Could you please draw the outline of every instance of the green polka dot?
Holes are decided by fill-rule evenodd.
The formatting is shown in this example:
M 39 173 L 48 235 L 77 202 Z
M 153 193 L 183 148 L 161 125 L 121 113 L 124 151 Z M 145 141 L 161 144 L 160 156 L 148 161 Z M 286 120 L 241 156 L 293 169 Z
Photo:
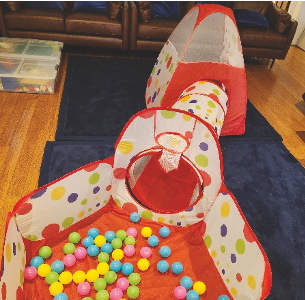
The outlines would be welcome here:
M 202 108 L 198 105 L 196 105 L 196 109 L 200 110 Z
M 232 34 L 232 37 L 233 43 L 236 43 L 237 40 L 235 34 Z
M 238 254 L 243 254 L 245 251 L 245 243 L 242 239 L 238 239 L 236 242 L 236 250 Z
M 37 241 L 38 240 L 37 236 L 33 235 L 29 235 L 25 238 L 28 240 L 33 241 Z
M 218 89 L 214 89 L 212 90 L 214 94 L 219 95 L 220 95 L 220 93 Z
M 169 220 L 169 224 L 173 224 L 173 220 Z
M 220 248 L 221 252 L 224 253 L 225 253 L 226 248 L 225 247 L 223 244 Z
M 230 279 L 226 279 L 226 282 L 229 283 L 230 283 Z
M 89 207 L 88 212 L 91 212 L 92 210 L 92 208 L 90 208 Z
M 20 278 L 19 276 L 20 280 L 20 286 L 23 286 L 24 280 L 23 272 L 24 271 L 20 270 Z
M 169 68 L 169 72 L 171 72 L 173 68 L 174 64 L 172 63 Z
M 65 228 L 69 227 L 74 221 L 74 218 L 72 217 L 68 217 L 63 221 L 62 226 Z
M 143 219 L 147 219 L 151 220 L 153 216 L 152 212 L 151 212 L 147 210 L 145 212 L 144 210 L 141 214 L 141 216 Z
M 205 155 L 201 154 L 200 154 L 195 157 L 195 161 L 197 164 L 198 165 L 201 167 L 203 167 L 203 168 L 208 166 L 208 159 Z
M 21 245 L 19 241 L 17 245 L 18 251 L 21 251 Z
M 107 199 L 103 201 L 104 204 L 108 203 L 108 200 Z
M 89 183 L 91 184 L 95 184 L 99 181 L 100 177 L 101 176 L 97 173 L 93 173 L 89 178 Z
M 212 108 L 215 108 L 216 106 L 214 102 L 210 100 L 208 102 L 208 106 Z
M 210 236 L 208 234 L 204 239 L 204 241 L 206 245 L 207 248 L 210 248 L 212 243 L 212 240 Z
M 81 205 L 86 205 L 88 201 L 87 199 L 83 199 L 81 202 Z
M 122 206 L 118 199 L 114 199 L 115 203 L 120 207 Z
M 169 59 L 169 53 L 168 53 L 165 58 L 165 62 L 167 62 Z
M 177 112 L 171 111 L 163 110 L 162 109 L 161 114 L 165 119 L 173 119 L 175 117 L 176 113 Z
M 154 75 L 155 71 L 155 67 L 154 67 L 151 74 Z
M 215 263 L 218 265 L 221 263 L 218 261 Z

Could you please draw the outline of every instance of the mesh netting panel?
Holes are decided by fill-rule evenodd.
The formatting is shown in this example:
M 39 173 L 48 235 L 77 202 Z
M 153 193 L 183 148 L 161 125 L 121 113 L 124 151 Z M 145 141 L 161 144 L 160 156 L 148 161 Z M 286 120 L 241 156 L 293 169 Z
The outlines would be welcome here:
M 182 60 L 190 62 L 199 61 L 205 61 L 220 62 L 220 58 L 222 54 L 224 46 L 225 17 L 226 16 L 222 13 L 217 12 L 210 15 L 205 18 L 196 28 L 193 34 L 192 38 L 190 42 L 187 50 Z
M 185 48 L 196 23 L 199 11 L 198 7 L 191 12 L 185 16 L 185 17 L 179 24 L 173 32 L 169 39 L 176 49 L 178 56 L 182 55 Z

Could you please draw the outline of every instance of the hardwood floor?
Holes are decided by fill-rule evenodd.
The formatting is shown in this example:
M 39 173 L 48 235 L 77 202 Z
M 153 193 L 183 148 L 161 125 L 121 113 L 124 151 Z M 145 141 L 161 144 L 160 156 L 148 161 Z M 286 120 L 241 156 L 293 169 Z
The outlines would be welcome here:
M 2 245 L 6 215 L 11 211 L 18 200 L 37 187 L 41 163 L 46 142 L 54 141 L 57 124 L 57 116 L 64 84 L 65 75 L 68 53 L 64 53 L 60 69 L 57 87 L 55 94 L 49 95 L 0 92 L 0 218 L 0 250 Z M 276 61 L 272 69 L 266 64 L 246 63 L 246 69 L 248 85 L 248 97 L 254 105 L 266 118 L 275 129 L 282 135 L 284 144 L 289 150 L 300 162 L 305 168 L 305 143 L 297 132 L 305 132 L 305 103 L 302 99 L 302 95 L 305 91 L 305 52 L 296 47 L 291 47 L 285 61 Z M 138 56 L 143 58 L 143 54 Z

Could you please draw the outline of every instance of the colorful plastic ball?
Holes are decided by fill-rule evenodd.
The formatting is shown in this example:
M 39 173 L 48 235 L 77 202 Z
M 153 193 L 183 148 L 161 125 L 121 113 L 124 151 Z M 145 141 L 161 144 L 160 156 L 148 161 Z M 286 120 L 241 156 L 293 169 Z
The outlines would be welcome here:
M 98 262 L 106 262 L 106 264 L 109 260 L 109 254 L 105 252 L 101 252 L 98 256 Z
M 121 289 L 123 291 L 127 290 L 127 289 L 129 286 L 129 282 L 127 278 L 126 277 L 122 277 L 118 279 L 117 284 L 117 288 Z
M 54 298 L 54 300 L 68 300 L 68 298 L 67 294 L 63 293 L 61 293 L 57 294 Z
M 174 274 L 178 274 L 182 273 L 183 269 L 183 265 L 179 262 L 174 262 L 171 267 L 171 269 Z
M 77 271 L 73 274 L 72 279 L 76 284 L 79 284 L 85 281 L 86 277 L 86 275 L 84 271 L 79 270 Z
M 62 293 L 64 288 L 62 284 L 59 282 L 55 282 L 51 284 L 49 288 L 49 291 L 52 296 L 56 296 L 57 294 Z
M 110 295 L 110 299 L 113 300 L 119 300 L 123 297 L 123 293 L 121 289 L 117 288 L 115 288 L 111 290 Z
M 124 251 L 120 249 L 115 249 L 112 253 L 112 258 L 115 260 L 119 260 L 119 261 L 123 259 L 124 255 Z
M 63 258 L 63 262 L 65 266 L 69 267 L 73 266 L 76 262 L 76 258 L 73 254 L 69 254 L 67 255 Z
M 36 256 L 32 258 L 30 262 L 30 264 L 31 266 L 36 268 L 37 269 L 40 265 L 44 263 L 44 261 L 42 257 L 40 256 Z
M 101 248 L 101 251 L 109 254 L 112 252 L 113 248 L 112 244 L 106 243 L 104 243 Z
M 98 291 L 106 289 L 107 285 L 107 283 L 104 278 L 99 278 L 95 280 L 94 283 L 94 288 L 97 292 Z
M 141 231 L 142 236 L 145 238 L 149 238 L 152 234 L 152 229 L 149 227 L 143 227 Z
M 128 280 L 131 286 L 132 285 L 137 285 L 139 284 L 141 280 L 141 276 L 137 273 L 131 273 L 128 278 Z
M 193 290 L 197 292 L 200 295 L 204 294 L 206 290 L 206 286 L 202 281 L 199 281 L 195 282 L 193 286 Z
M 87 248 L 91 245 L 95 244 L 94 243 L 94 239 L 90 236 L 87 237 L 82 240 L 82 242 L 83 246 Z
M 80 283 L 77 287 L 77 291 L 79 295 L 84 296 L 89 294 L 91 289 L 91 287 L 89 283 L 85 281 L 85 282 Z
M 147 247 L 142 247 L 140 251 L 140 253 L 141 257 L 146 258 L 150 258 L 152 254 L 152 252 L 151 248 Z
M 73 254 L 76 248 L 74 244 L 72 243 L 66 243 L 63 248 L 63 252 L 66 254 Z
M 126 232 L 127 236 L 131 236 L 135 238 L 136 238 L 138 233 L 137 234 L 137 229 L 136 229 L 132 227 L 130 227 Z
M 100 247 L 104 244 L 106 243 L 106 238 L 102 235 L 97 235 L 99 236 L 95 237 L 94 242 L 95 245 L 99 247 Z
M 121 271 L 122 265 L 120 261 L 118 260 L 113 260 L 110 264 L 110 270 L 116 272 L 116 273 L 120 271 Z
M 117 279 L 117 274 L 113 271 L 108 271 L 104 276 L 105 281 L 109 284 L 110 284 L 114 283 Z
M 138 268 L 142 271 L 146 271 L 149 267 L 150 265 L 149 261 L 145 258 L 141 258 L 138 262 L 137 264 Z
M 125 245 L 135 245 L 136 241 L 134 237 L 131 236 L 127 236 L 124 241 Z
M 107 231 L 105 234 L 105 239 L 106 237 L 107 242 L 111 242 L 116 236 L 115 232 L 111 231 Z
M 123 242 L 127 236 L 126 231 L 122 230 L 118 230 L 116 233 L 116 238 L 120 238 Z
M 91 283 L 92 283 L 99 278 L 99 271 L 98 273 L 97 269 L 91 269 L 87 272 L 86 276 L 86 280 Z
M 180 285 L 184 287 L 184 288 L 188 290 L 189 289 L 193 286 L 193 282 L 191 278 L 187 276 L 183 276 L 185 277 L 182 277 L 180 281 Z
M 43 264 L 39 266 L 37 270 L 38 275 L 42 277 L 46 277 L 46 276 L 50 271 L 51 273 L 51 266 L 47 264 Z
M 216 299 L 219 300 L 229 300 L 230 298 L 226 295 L 221 295 Z
M 109 295 L 108 291 L 104 290 L 101 290 L 96 293 L 96 298 L 94 299 L 99 300 L 107 300 L 109 299 Z
M 192 290 L 189 290 L 187 293 L 187 300 L 199 300 L 199 295 L 196 291 Z
M 165 258 L 166 258 L 170 256 L 171 252 L 170 248 L 167 246 L 162 246 L 159 251 L 160 255 Z
M 74 256 L 78 259 L 80 260 L 81 259 L 85 258 L 87 254 L 87 252 L 86 248 L 82 247 L 77 247 L 74 252 Z
M 45 278 L 47 284 L 51 285 L 52 283 L 57 282 L 59 278 L 59 274 L 56 272 L 52 271 L 48 273 Z
M 51 270 L 55 272 L 60 273 L 64 270 L 64 263 L 62 262 L 63 261 L 57 260 L 53 262 L 51 266 Z
M 81 237 L 79 233 L 77 232 L 72 232 L 71 234 L 70 232 L 69 238 L 68 238 L 71 243 L 76 244 L 81 240 Z
M 187 293 L 186 289 L 182 286 L 177 286 L 174 290 L 174 295 L 176 299 L 183 299 L 185 298 Z
M 157 236 L 153 235 L 148 238 L 148 243 L 151 247 L 155 247 L 158 246 L 159 242 L 159 240 Z
M 135 253 L 135 247 L 132 245 L 128 245 L 124 247 L 124 254 L 128 257 L 130 257 L 134 255 Z
M 168 227 L 162 227 L 159 231 L 160 236 L 164 238 L 168 237 L 170 235 L 170 231 Z
M 100 251 L 99 247 L 95 245 L 91 245 L 87 248 L 87 252 L 90 257 L 94 257 L 98 255 Z
M 111 244 L 114 249 L 118 249 L 122 247 L 122 240 L 120 238 L 116 238 L 112 240 Z
M 70 273 L 72 272 L 66 271 L 62 272 L 59 276 L 59 282 L 60 282 L 65 285 L 66 285 L 72 282 L 72 277 L 74 276 Z
M 34 279 L 37 275 L 37 269 L 35 267 L 31 266 L 26 268 L 25 267 L 24 274 L 24 278 L 28 280 L 30 280 Z
M 48 246 L 44 246 L 40 248 L 39 251 L 39 256 L 40 256 L 45 259 L 50 257 L 52 254 L 52 249 Z
M 98 264 L 97 269 L 97 270 L 100 275 L 104 275 L 108 272 L 110 268 L 108 264 L 106 262 L 102 262 Z
M 99 230 L 96 228 L 91 228 L 88 232 L 88 236 L 91 236 L 94 240 L 99 234 Z
M 130 263 L 124 263 L 122 266 L 122 273 L 126 276 L 128 276 L 133 273 L 133 265 Z
M 158 271 L 162 273 L 163 273 L 167 272 L 169 268 L 169 264 L 166 262 L 168 261 L 162 260 L 158 262 L 157 267 Z
M 140 215 L 138 213 L 134 212 L 132 213 L 131 213 L 130 217 L 130 221 L 134 223 L 135 223 L 139 222 L 140 218 Z
M 136 286 L 130 286 L 129 288 L 128 286 L 127 293 L 127 294 L 130 299 L 134 299 L 138 298 L 138 297 L 140 293 L 140 291 L 138 287 Z

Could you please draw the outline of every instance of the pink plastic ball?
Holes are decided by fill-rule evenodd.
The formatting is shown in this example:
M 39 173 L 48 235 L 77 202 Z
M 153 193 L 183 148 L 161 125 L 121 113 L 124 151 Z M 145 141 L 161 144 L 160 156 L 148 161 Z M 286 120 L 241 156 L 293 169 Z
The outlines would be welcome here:
M 143 247 L 142 249 L 141 247 L 140 254 L 143 258 L 149 258 L 152 254 L 151 248 L 147 247 Z
M 24 274 L 24 278 L 28 280 L 30 280 L 34 279 L 37 275 L 37 269 L 35 267 L 31 266 L 26 268 L 25 267 Z
M 81 283 L 80 283 L 77 288 L 77 290 L 78 294 L 82 296 L 87 295 L 90 293 L 91 288 L 90 284 L 86 281 Z
M 182 286 L 177 286 L 174 290 L 174 295 L 176 298 L 177 299 L 183 299 L 185 298 L 187 293 L 186 289 Z
M 135 247 L 132 245 L 126 245 L 124 248 L 124 254 L 128 257 L 130 257 L 134 255 L 135 251 Z
M 78 259 L 82 259 L 86 257 L 87 253 L 87 252 L 86 248 L 82 247 L 78 247 L 75 249 L 74 256 Z
M 111 290 L 110 295 L 110 299 L 113 300 L 117 300 L 122 299 L 123 295 L 123 294 L 122 290 L 118 288 L 115 288 Z
M 76 261 L 76 257 L 72 254 L 69 254 L 65 256 L 63 260 L 64 265 L 68 267 L 70 267 L 74 265 Z
M 137 237 L 137 230 L 134 228 L 133 227 L 129 228 L 126 232 L 127 236 L 131 236 L 135 238 Z
M 118 288 L 123 291 L 127 290 L 127 289 L 129 286 L 129 282 L 127 278 L 125 277 L 120 277 L 122 278 L 118 279 L 117 284 L 117 288 Z

